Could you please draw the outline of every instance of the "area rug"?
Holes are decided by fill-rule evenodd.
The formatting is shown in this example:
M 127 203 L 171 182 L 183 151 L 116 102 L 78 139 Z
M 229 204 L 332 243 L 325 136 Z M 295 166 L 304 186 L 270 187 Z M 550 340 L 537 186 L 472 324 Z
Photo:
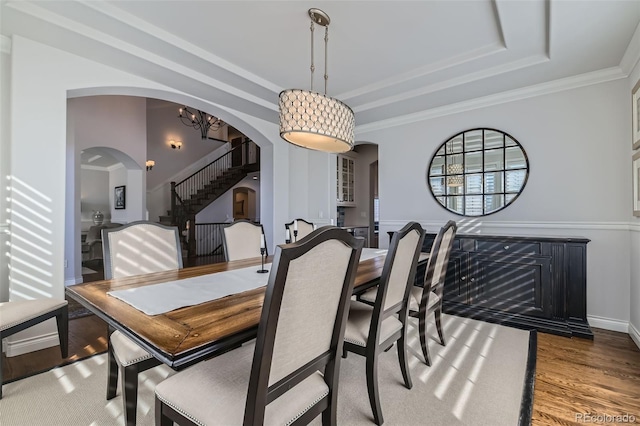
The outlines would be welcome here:
M 444 316 L 443 321 L 448 343 L 444 348 L 433 340 L 429 343 L 433 364 L 430 368 L 423 363 L 417 332 L 417 322 L 412 322 L 409 334 L 411 374 L 414 386 L 410 391 L 403 386 L 395 348 L 381 355 L 378 367 L 381 402 L 386 425 L 524 425 L 530 423 L 535 361 L 535 333 L 453 316 Z M 105 401 L 107 369 L 106 355 L 102 354 L 85 360 L 5 385 L 0 406 L 0 421 L 3 426 L 41 425 L 123 425 L 122 402 L 120 395 L 111 401 Z M 367 396 L 364 358 L 351 353 L 341 363 L 338 403 L 338 425 L 372 425 L 372 416 Z M 139 374 L 138 425 L 154 425 L 154 388 L 161 381 L 175 373 L 166 366 L 160 366 Z M 321 425 L 318 417 L 312 424 Z
M 93 315 L 93 313 L 87 309 L 82 305 L 73 299 L 68 297 L 65 297 L 68 302 L 68 314 L 69 320 L 85 317 L 89 315 Z

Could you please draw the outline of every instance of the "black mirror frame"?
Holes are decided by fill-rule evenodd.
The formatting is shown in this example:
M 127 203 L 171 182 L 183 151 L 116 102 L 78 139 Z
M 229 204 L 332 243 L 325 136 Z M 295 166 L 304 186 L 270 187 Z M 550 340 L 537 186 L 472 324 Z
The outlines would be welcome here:
M 426 177 L 426 182 L 430 192 L 436 204 L 448 211 L 462 217 L 483 217 L 491 215 L 503 210 L 514 202 L 523 192 L 527 184 L 530 172 L 530 165 L 527 153 L 522 145 L 516 138 L 505 132 L 494 128 L 484 127 L 477 127 L 468 129 L 457 133 L 446 139 L 443 143 L 438 146 L 431 157 L 427 168 Z M 484 131 L 491 131 L 499 133 L 503 135 L 503 141 L 505 137 L 510 138 L 522 151 L 526 165 L 525 175 L 524 180 L 517 194 L 507 204 L 505 201 L 501 207 L 484 214 L 484 199 L 483 202 L 483 214 L 475 215 L 469 215 L 465 213 L 460 213 L 449 208 L 441 203 L 434 192 L 431 182 L 431 178 L 437 176 L 431 176 L 431 171 L 433 163 L 441 149 L 449 142 L 453 139 L 462 135 L 464 141 L 464 134 L 473 131 L 483 131 L 483 145 L 482 152 L 487 151 L 484 147 Z M 466 174 L 476 174 L 478 172 L 468 173 L 463 170 L 463 187 L 466 183 Z M 507 195 L 506 187 L 505 190 L 497 194 Z M 463 157 L 466 152 L 463 144 L 463 149 L 461 153 Z M 445 197 L 445 203 L 448 196 L 446 193 L 439 197 Z M 503 143 L 502 150 L 506 148 L 505 144 Z M 482 194 L 472 194 L 475 195 L 485 195 L 484 191 Z M 481 173 L 485 173 L 483 164 L 483 168 Z M 508 171 L 504 167 L 502 171 Z M 462 195 L 466 195 L 466 191 Z

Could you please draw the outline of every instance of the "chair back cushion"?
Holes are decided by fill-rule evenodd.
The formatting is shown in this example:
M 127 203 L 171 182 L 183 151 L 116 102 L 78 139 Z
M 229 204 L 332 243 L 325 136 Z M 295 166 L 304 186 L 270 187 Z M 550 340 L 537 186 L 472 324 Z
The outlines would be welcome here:
M 289 265 L 276 332 L 269 385 L 271 385 L 325 352 L 329 350 L 339 303 L 351 255 L 351 248 L 340 241 L 328 240 L 318 245 L 302 256 L 291 261 Z
M 348 310 L 348 303 L 351 297 L 363 241 L 338 228 L 326 227 L 314 231 L 303 240 L 290 244 L 277 246 L 266 291 L 256 342 L 245 412 L 245 424 L 262 424 L 266 405 L 283 395 L 298 391 L 298 385 L 319 371 L 330 390 L 338 380 L 340 357 L 337 352 L 342 348 Z
M 105 253 L 105 279 L 119 278 L 149 273 L 178 269 L 182 268 L 182 256 L 177 227 L 161 225 L 153 222 L 141 221 L 131 223 L 119 228 L 112 228 L 103 230 L 103 249 Z
M 409 278 L 412 271 L 416 266 L 416 254 L 419 250 L 423 238 L 418 230 L 412 230 L 399 240 L 396 253 L 391 255 L 393 256 L 387 287 L 387 291 L 384 306 L 385 310 L 401 302 L 406 295 L 407 285 L 413 284 L 409 282 Z
M 226 260 L 229 261 L 259 257 L 261 256 L 260 249 L 262 235 L 263 233 L 262 226 L 254 224 L 248 221 L 237 221 L 223 229 L 223 240 Z
M 424 280 L 430 279 L 430 290 L 434 292 L 441 298 L 449 259 L 453 243 L 457 228 L 454 222 L 450 221 L 441 229 L 435 240 L 431 251 L 430 260 Z M 429 270 L 432 261 L 436 263 L 433 264 L 433 270 L 431 274 Z

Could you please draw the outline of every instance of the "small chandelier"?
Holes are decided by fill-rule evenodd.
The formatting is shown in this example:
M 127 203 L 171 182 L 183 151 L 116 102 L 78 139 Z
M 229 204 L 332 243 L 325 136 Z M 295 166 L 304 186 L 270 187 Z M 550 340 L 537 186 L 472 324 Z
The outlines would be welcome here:
M 452 187 L 459 187 L 464 185 L 463 164 L 449 164 L 447 167 L 447 186 Z
M 208 134 L 209 130 L 216 131 L 226 124 L 222 120 L 204 112 L 196 109 L 192 110 L 185 106 L 183 108 L 179 108 L 179 117 L 183 124 L 194 128 L 201 131 L 201 139 L 205 140 L 208 139 Z
M 283 90 L 279 96 L 280 136 L 289 143 L 314 150 L 335 153 L 346 152 L 352 149 L 354 144 L 354 131 L 355 123 L 354 114 L 350 107 L 339 100 L 326 96 L 328 76 L 327 69 L 327 56 L 329 16 L 321 10 L 313 8 L 308 11 L 311 21 L 311 86 L 310 90 L 292 89 Z M 325 27 L 325 71 L 324 78 L 325 82 L 324 95 L 313 91 L 313 74 L 315 69 L 314 62 L 313 47 L 314 23 Z
M 146 170 L 148 171 L 152 170 L 152 169 L 155 165 L 155 161 L 153 160 L 147 160 L 146 163 Z
M 182 145 L 182 142 L 180 141 L 170 140 L 169 142 L 172 149 L 181 149 Z

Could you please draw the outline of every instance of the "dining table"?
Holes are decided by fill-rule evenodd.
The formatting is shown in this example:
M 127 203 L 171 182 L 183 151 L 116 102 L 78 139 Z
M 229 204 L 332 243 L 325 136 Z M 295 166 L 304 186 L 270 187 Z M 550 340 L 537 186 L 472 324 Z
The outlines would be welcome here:
M 256 271 L 269 266 L 273 259 L 270 255 L 266 260 L 261 257 L 189 267 L 180 269 L 71 285 L 66 288 L 66 294 L 107 323 L 110 329 L 119 330 L 162 362 L 175 370 L 179 370 L 237 347 L 256 337 L 264 299 L 268 274 L 260 274 L 265 276 L 265 285 L 196 304 L 153 315 L 148 314 L 126 302 L 113 294 L 157 289 L 162 284 L 172 284 L 184 282 L 200 277 L 204 278 L 229 271 Z M 354 295 L 378 284 L 386 257 L 386 250 L 364 249 L 358 265 L 354 285 Z M 425 263 L 428 258 L 428 253 L 421 253 L 419 263 Z

